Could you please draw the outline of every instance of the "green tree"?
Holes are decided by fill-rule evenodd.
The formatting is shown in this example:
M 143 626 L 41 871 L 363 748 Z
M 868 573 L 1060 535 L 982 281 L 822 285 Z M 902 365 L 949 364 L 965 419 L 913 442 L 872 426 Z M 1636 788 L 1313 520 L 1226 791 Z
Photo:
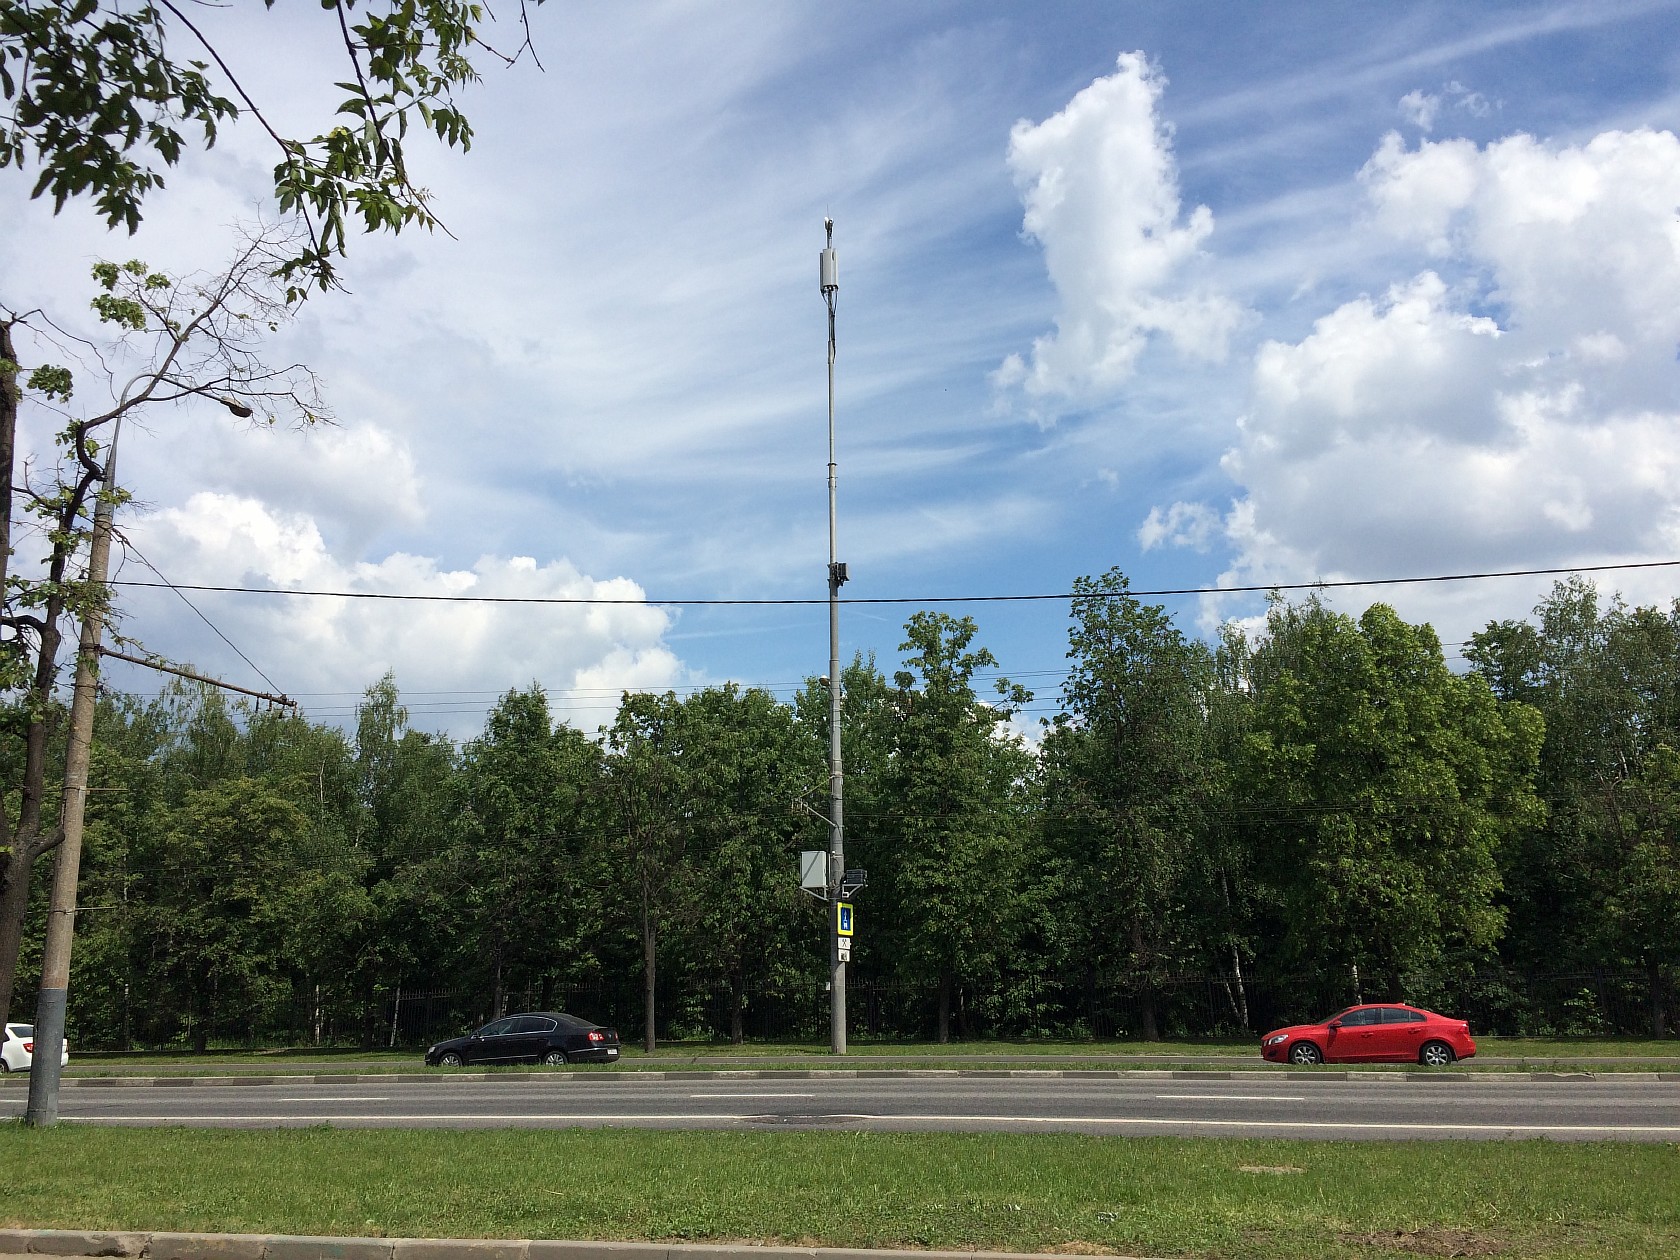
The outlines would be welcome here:
M 410 179 L 405 147 L 410 128 L 430 132 L 447 147 L 469 149 L 473 132 L 456 96 L 479 77 L 472 58 L 480 51 L 511 66 L 531 49 L 526 0 L 520 0 L 521 39 L 512 54 L 498 53 L 484 36 L 488 9 L 467 0 L 392 0 L 382 3 L 331 0 L 322 10 L 343 50 L 336 86 L 345 92 L 331 124 L 308 138 L 283 135 L 241 84 L 234 54 L 211 43 L 202 29 L 176 4 L 86 0 L 64 3 L 0 0 L 0 95 L 9 111 L 0 117 L 0 167 L 38 168 L 31 195 L 51 194 L 56 209 L 87 196 L 110 227 L 138 228 L 145 198 L 164 183 L 161 168 L 175 165 L 194 142 L 211 148 L 222 125 L 245 115 L 253 118 L 277 146 L 272 188 L 281 212 L 299 215 L 306 226 L 307 243 L 282 264 L 283 274 L 304 276 L 324 287 L 334 282 L 333 259 L 346 250 L 347 222 L 357 219 L 366 231 L 439 226 L 426 192 Z
M 196 1050 L 205 1050 L 216 1026 L 247 1028 L 263 1008 L 289 995 L 289 946 L 296 941 L 296 918 L 308 908 L 302 903 L 296 849 L 310 824 L 302 810 L 259 781 L 237 778 L 189 791 L 135 856 L 138 864 L 151 871 L 141 909 L 131 916 L 132 927 L 145 946 L 145 965 L 139 977 L 156 1018 L 178 1015 L 180 1029 Z M 159 1021 L 149 1030 L 159 1041 L 173 1031 Z
M 862 927 L 854 942 L 847 982 L 865 983 L 896 978 L 900 961 L 893 880 L 900 853 L 900 816 L 894 782 L 895 749 L 900 711 L 893 685 L 878 668 L 872 655 L 859 654 L 842 669 L 842 762 L 844 777 L 844 842 L 847 867 L 867 870 L 870 882 L 854 899 Z M 796 725 L 817 759 L 798 787 L 798 820 L 803 827 L 800 849 L 825 850 L 829 847 L 827 754 L 830 711 L 827 679 L 809 677 L 792 702 Z M 813 917 L 807 926 L 810 974 L 826 982 L 832 910 L 825 904 L 809 898 Z
M 1209 807 L 1216 797 L 1221 770 L 1211 747 L 1209 720 L 1214 674 L 1212 653 L 1201 643 L 1185 639 L 1161 606 L 1145 605 L 1129 594 L 1125 576 L 1115 569 L 1100 577 L 1075 580 L 1069 655 L 1073 665 L 1063 689 L 1064 710 L 1048 732 L 1043 747 L 1045 828 L 1055 858 L 1062 956 L 1088 970 L 1119 973 L 1138 985 L 1143 1038 L 1159 1039 L 1156 984 L 1174 970 L 1203 959 L 1205 917 L 1196 914 L 1213 900 L 1208 881 L 1218 868 L 1208 851 Z
M 1637 967 L 1645 973 L 1652 1026 L 1658 1036 L 1665 1032 L 1664 971 L 1680 962 L 1667 918 L 1677 872 L 1673 840 L 1673 749 L 1680 748 L 1680 606 L 1627 608 L 1620 600 L 1603 601 L 1590 581 L 1577 577 L 1557 584 L 1536 610 L 1536 622 L 1495 622 L 1474 637 L 1465 654 L 1499 692 L 1534 704 L 1546 721 L 1538 784 L 1551 807 L 1545 819 L 1519 836 L 1510 864 L 1511 955 L 1528 966 L 1607 968 Z
M 613 725 L 606 730 L 605 788 L 612 821 L 610 850 L 619 894 L 613 901 L 633 923 L 640 950 L 643 982 L 643 1046 L 650 1054 L 657 1045 L 657 991 L 660 937 L 667 925 L 688 911 L 690 891 L 683 880 L 687 831 L 681 820 L 686 807 L 677 771 L 677 727 L 679 704 L 673 692 L 660 695 L 625 692 Z
M 369 862 L 366 881 L 373 908 L 357 952 L 365 986 L 377 982 L 394 985 L 400 1003 L 404 979 L 451 977 L 462 970 L 459 959 L 471 952 L 461 934 L 470 917 L 465 911 L 469 830 L 464 824 L 465 795 L 458 776 L 456 751 L 448 739 L 412 729 L 391 673 L 367 689 L 357 712 L 354 759 L 358 799 L 356 843 Z
M 261 361 L 255 327 L 273 328 L 290 316 L 291 307 L 275 291 L 271 272 L 282 237 L 258 232 L 238 251 L 226 270 L 214 276 L 169 277 L 139 262 L 95 264 L 93 305 L 101 320 L 132 347 L 145 346 L 149 366 L 128 383 L 115 407 L 86 416 L 72 406 L 76 377 L 64 366 L 40 365 L 28 377 L 37 410 L 57 422 L 60 458 L 48 481 L 32 475 L 18 488 L 10 460 L 17 384 L 0 381 L 0 399 L 10 409 L 0 420 L 0 474 L 5 475 L 3 511 L 9 544 L 14 506 L 20 500 L 38 523 L 46 545 L 39 577 L 26 577 L 10 568 L 10 550 L 0 546 L 0 688 L 20 698 L 0 736 L 21 745 L 13 804 L 0 812 L 0 1019 L 9 1008 L 32 867 L 61 841 L 48 788 L 48 746 L 58 738 L 56 692 L 68 622 L 109 601 L 109 590 L 91 585 L 79 571 L 92 510 L 101 496 L 120 502 L 122 492 L 104 485 L 107 436 L 125 413 L 157 403 L 204 395 L 241 410 L 311 424 L 323 416 L 313 379 L 304 369 L 269 370 Z M 22 319 L 0 308 L 0 324 L 8 338 Z M 9 360 L 0 363 L 0 377 L 18 367 Z M 88 357 L 102 363 L 98 347 Z
M 1237 767 L 1251 820 L 1258 874 L 1272 900 L 1276 959 L 1285 966 L 1311 961 L 1342 969 L 1356 967 L 1372 989 L 1399 997 L 1407 973 L 1489 950 L 1502 932 L 1498 854 L 1507 837 L 1540 813 L 1531 783 L 1541 738 L 1541 718 L 1525 704 L 1498 701 L 1482 678 L 1452 675 L 1431 628 L 1406 624 L 1387 605 L 1375 604 L 1357 620 L 1332 612 L 1316 597 L 1296 605 L 1274 602 L 1264 638 L 1249 658 L 1246 682 L 1254 700 Z
M 745 1004 L 750 990 L 790 981 L 808 970 L 815 953 L 809 911 L 799 891 L 793 850 L 798 836 L 808 831 L 808 823 L 794 814 L 790 803 L 823 767 L 823 747 L 796 725 L 792 709 L 762 690 L 727 685 L 699 691 L 680 702 L 673 757 L 682 785 L 684 845 L 693 907 L 688 953 L 691 976 L 721 979 L 729 994 L 729 1031 L 733 1042 L 743 1041 Z
M 1023 858 L 1029 827 L 1027 782 L 1032 771 L 1032 758 L 1017 738 L 1001 730 L 1013 711 L 1031 699 L 1027 691 L 1002 679 L 996 682 L 999 704 L 982 703 L 973 688 L 977 671 L 998 665 L 988 648 L 973 646 L 978 628 L 972 619 L 919 611 L 906 623 L 905 668 L 895 673 L 896 728 L 888 792 L 897 817 L 898 842 L 876 887 L 886 936 L 906 973 L 938 985 L 938 1040 L 948 1042 L 959 985 L 1000 975 L 1022 925 L 1018 911 L 1025 872 Z
M 476 927 L 477 954 L 490 969 L 491 1013 L 502 1014 L 509 991 L 518 984 L 542 983 L 545 1004 L 557 971 L 586 971 L 601 921 L 598 900 L 592 893 L 589 863 L 600 755 L 598 747 L 575 729 L 552 720 L 545 692 L 534 683 L 527 690 L 506 692 L 489 714 L 483 734 L 463 747 L 460 772 L 468 823 L 468 901 Z

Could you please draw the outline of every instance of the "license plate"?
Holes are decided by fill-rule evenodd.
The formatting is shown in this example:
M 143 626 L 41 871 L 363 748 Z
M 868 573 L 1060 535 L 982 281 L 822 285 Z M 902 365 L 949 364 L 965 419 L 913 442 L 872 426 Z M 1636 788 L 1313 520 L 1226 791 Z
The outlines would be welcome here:
M 609 1048 L 608 1053 L 609 1057 L 617 1057 L 619 1053 L 618 1048 Z

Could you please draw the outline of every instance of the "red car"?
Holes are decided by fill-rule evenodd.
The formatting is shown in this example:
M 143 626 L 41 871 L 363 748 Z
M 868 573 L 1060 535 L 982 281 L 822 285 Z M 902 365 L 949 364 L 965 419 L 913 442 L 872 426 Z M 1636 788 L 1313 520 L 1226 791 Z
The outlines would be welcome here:
M 1300 1065 L 1314 1065 L 1327 1062 L 1414 1062 L 1427 1066 L 1446 1066 L 1477 1053 L 1467 1022 L 1406 1005 L 1354 1005 L 1317 1024 L 1296 1025 L 1269 1032 L 1261 1041 L 1261 1053 L 1267 1061 Z

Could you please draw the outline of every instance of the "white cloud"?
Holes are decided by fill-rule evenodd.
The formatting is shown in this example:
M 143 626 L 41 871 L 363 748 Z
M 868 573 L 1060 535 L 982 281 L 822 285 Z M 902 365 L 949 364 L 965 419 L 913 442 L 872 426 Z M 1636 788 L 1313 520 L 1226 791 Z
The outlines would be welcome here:
M 1426 132 L 1431 131 L 1441 106 L 1441 99 L 1439 95 L 1425 93 L 1421 90 L 1413 90 L 1401 98 L 1398 104 L 1401 112 L 1412 125 Z
M 672 621 L 666 610 L 645 604 L 543 605 L 390 601 L 294 596 L 221 596 L 212 608 L 208 596 L 194 595 L 235 643 L 261 645 L 253 659 L 279 686 L 305 696 L 353 694 L 391 669 L 401 687 L 429 691 L 481 687 L 488 678 L 512 687 L 536 680 L 553 689 L 590 691 L 590 700 L 567 708 L 568 719 L 587 731 L 612 717 L 619 688 L 661 688 L 684 680 L 687 670 L 663 641 Z M 128 527 L 139 546 L 177 582 L 245 583 L 286 588 L 384 593 L 641 600 L 644 592 L 629 579 L 592 579 L 563 558 L 540 564 L 531 556 L 483 556 L 470 569 L 444 570 L 431 558 L 396 552 L 377 561 L 345 563 L 331 554 L 312 516 L 274 510 L 254 498 L 202 491 L 177 508 L 169 508 Z M 146 638 L 144 616 L 128 627 L 154 649 L 179 659 L 182 646 Z M 463 716 L 463 735 L 475 732 L 481 715 Z
M 1665 558 L 1680 554 L 1680 370 L 1674 358 L 1680 325 L 1680 140 L 1665 131 L 1607 132 L 1580 146 L 1552 145 L 1518 134 L 1481 148 L 1460 139 L 1409 148 L 1388 136 L 1363 171 L 1378 227 L 1432 255 L 1438 266 L 1394 285 L 1381 301 L 1358 298 L 1321 317 L 1299 342 L 1269 341 L 1255 355 L 1250 409 L 1223 467 L 1244 489 L 1224 525 L 1237 556 L 1226 584 Z
M 1432 131 L 1443 110 L 1449 108 L 1479 119 L 1489 117 L 1498 106 L 1484 95 L 1455 80 L 1447 82 L 1437 94 L 1416 89 L 1399 98 L 1398 107 L 1401 113 L 1411 125 L 1426 133 Z
M 1152 335 L 1164 335 L 1182 353 L 1215 362 L 1225 356 L 1230 335 L 1244 317 L 1239 305 L 1196 281 L 1195 266 L 1214 224 L 1209 208 L 1199 205 L 1183 220 L 1170 130 L 1156 116 L 1166 79 L 1139 52 L 1120 56 L 1117 73 L 1097 80 L 1077 94 L 1062 111 L 1041 123 L 1019 122 L 1012 130 L 1008 161 L 1025 205 L 1023 232 L 1043 247 L 1047 269 L 1060 301 L 1056 331 L 1036 339 L 1029 359 L 1010 355 L 993 376 L 1000 390 L 1023 389 L 1029 398 L 1080 397 L 1110 391 L 1128 379 Z
M 408 444 L 377 424 L 359 423 L 325 427 L 302 433 L 262 428 L 237 429 L 213 418 L 203 435 L 196 484 L 274 502 L 281 502 L 320 521 L 330 520 L 346 535 L 362 540 L 388 527 L 415 527 L 424 523 L 423 488 Z
M 1219 514 L 1206 504 L 1178 501 L 1164 512 L 1158 506 L 1153 508 L 1138 532 L 1139 543 L 1145 552 L 1163 544 L 1191 548 L 1199 552 L 1207 551 L 1221 524 Z

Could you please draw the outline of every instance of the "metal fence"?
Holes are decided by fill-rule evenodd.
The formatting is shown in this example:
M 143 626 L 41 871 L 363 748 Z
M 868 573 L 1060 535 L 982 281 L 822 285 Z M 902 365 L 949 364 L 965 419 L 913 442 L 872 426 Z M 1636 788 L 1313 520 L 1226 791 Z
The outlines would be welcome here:
M 948 992 L 948 1030 L 953 1039 L 1137 1040 L 1151 1027 L 1165 1040 L 1241 1038 L 1289 1023 L 1315 1020 L 1356 1001 L 1403 1000 L 1466 1018 L 1478 1034 L 1517 1036 L 1650 1036 L 1658 1019 L 1671 1035 L 1680 1019 L 1680 999 L 1674 973 L 1663 973 L 1653 993 L 1650 976 L 1640 973 L 1483 971 L 1469 974 L 1407 976 L 1397 992 L 1369 992 L 1350 974 L 1244 977 L 1204 973 L 1146 977 L 1023 978 L 954 985 Z M 93 1048 L 299 1047 L 417 1047 L 477 1026 L 498 1014 L 488 988 L 394 985 L 358 991 L 296 985 L 243 995 L 211 995 L 195 1015 L 148 1009 L 143 1019 L 99 1010 L 97 1003 L 73 1003 L 71 1035 L 75 1044 Z M 722 985 L 662 983 L 656 991 L 656 1035 L 660 1042 L 749 1040 L 824 1044 L 828 1038 L 828 993 L 822 980 L 738 993 Z M 853 981 L 848 990 L 849 1038 L 861 1041 L 933 1041 L 938 1033 L 940 996 L 936 984 Z M 618 1029 L 627 1042 L 643 1040 L 645 1016 L 639 975 L 612 982 L 569 984 L 554 981 L 502 993 L 502 1011 L 561 1009 Z

